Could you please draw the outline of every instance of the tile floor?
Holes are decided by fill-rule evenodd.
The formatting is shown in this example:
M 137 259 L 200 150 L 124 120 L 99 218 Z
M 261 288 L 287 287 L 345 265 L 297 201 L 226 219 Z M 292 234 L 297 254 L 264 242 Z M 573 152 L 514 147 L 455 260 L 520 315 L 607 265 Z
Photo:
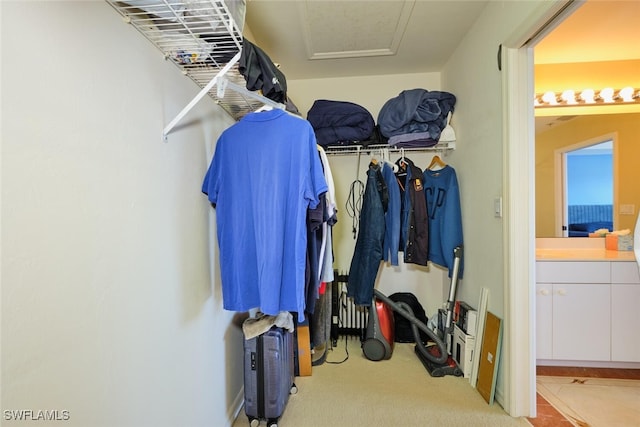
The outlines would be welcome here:
M 538 371 L 537 418 L 527 419 L 535 427 L 587 427 L 614 426 L 623 427 L 639 426 L 638 417 L 640 409 L 640 369 L 567 368 L 561 367 L 545 367 L 539 366 Z

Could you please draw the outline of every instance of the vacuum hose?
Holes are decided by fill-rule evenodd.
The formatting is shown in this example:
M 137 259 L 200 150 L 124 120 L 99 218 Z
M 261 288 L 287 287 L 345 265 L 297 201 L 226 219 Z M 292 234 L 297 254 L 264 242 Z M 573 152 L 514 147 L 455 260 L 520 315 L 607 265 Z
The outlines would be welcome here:
M 424 323 L 414 316 L 413 312 L 410 306 L 403 302 L 395 302 L 376 289 L 374 289 L 374 293 L 375 297 L 390 306 L 393 310 L 401 315 L 409 321 L 416 341 L 416 347 L 423 356 L 432 362 L 438 364 L 444 364 L 448 359 L 448 354 L 446 345 L 436 333 L 427 327 Z M 427 335 L 435 342 L 439 349 L 440 357 L 436 356 L 427 351 L 426 347 L 422 341 L 420 334 L 418 330 L 422 331 Z

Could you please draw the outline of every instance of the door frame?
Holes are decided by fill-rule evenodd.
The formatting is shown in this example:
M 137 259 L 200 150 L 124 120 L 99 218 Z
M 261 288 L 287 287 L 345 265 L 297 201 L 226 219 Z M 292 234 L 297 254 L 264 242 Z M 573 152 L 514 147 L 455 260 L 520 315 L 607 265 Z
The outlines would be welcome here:
M 534 94 L 534 77 L 533 46 L 581 5 L 584 1 L 572 0 L 560 0 L 543 4 L 519 27 L 517 32 L 502 43 L 503 73 L 503 161 L 504 171 L 503 176 L 505 219 L 503 223 L 504 247 L 503 273 L 504 281 L 504 311 L 509 320 L 505 323 L 504 350 L 508 353 L 503 360 L 507 379 L 505 383 L 505 408 L 511 416 L 536 417 L 535 293 L 535 146 L 533 98 Z

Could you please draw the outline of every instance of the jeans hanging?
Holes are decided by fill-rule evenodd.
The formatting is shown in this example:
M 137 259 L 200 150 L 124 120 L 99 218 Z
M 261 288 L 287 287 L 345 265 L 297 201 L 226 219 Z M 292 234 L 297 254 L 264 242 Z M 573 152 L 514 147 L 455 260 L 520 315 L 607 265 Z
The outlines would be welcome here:
M 373 290 L 380 263 L 383 258 L 383 246 L 385 230 L 385 213 L 388 202 L 388 191 L 379 166 L 371 163 L 367 172 L 367 178 L 360 217 L 360 227 L 349 272 L 347 296 L 353 298 L 356 305 L 370 306 L 372 302 Z

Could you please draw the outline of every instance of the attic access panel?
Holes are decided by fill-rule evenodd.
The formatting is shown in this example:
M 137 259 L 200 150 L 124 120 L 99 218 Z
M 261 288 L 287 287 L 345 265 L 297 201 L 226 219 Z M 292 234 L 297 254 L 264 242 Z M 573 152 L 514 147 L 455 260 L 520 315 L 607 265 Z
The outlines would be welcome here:
M 374 56 L 395 55 L 409 20 L 413 7 L 414 1 L 390 1 L 370 2 L 365 9 L 360 2 L 328 2 L 306 1 L 298 3 L 302 23 L 304 23 L 304 37 L 308 55 L 310 60 L 341 58 L 352 58 Z

